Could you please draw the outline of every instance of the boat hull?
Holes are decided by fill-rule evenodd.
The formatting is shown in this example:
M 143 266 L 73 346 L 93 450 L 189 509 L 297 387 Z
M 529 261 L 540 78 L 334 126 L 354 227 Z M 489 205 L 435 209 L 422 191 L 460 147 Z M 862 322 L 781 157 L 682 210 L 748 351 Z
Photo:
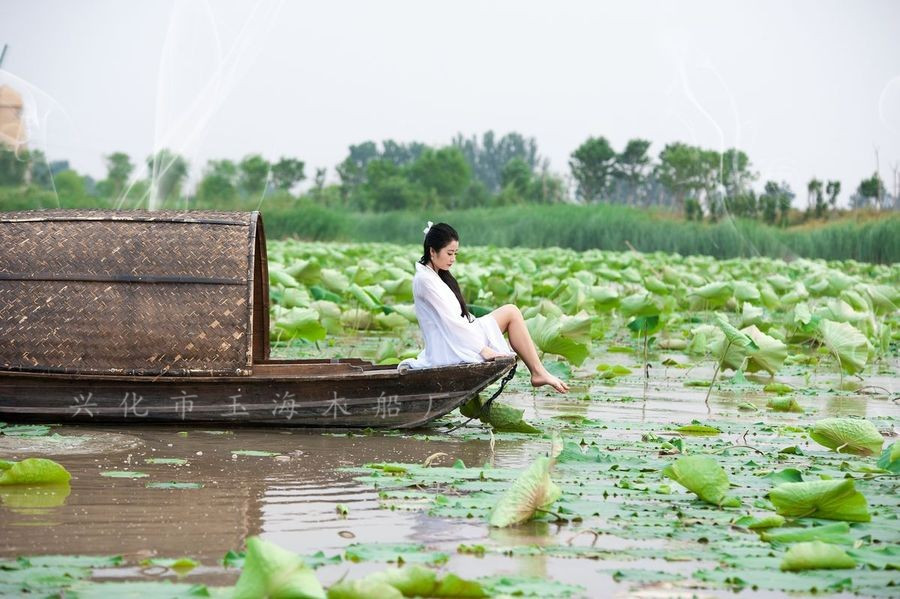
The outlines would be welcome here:
M 508 372 L 516 361 L 505 358 L 492 361 L 399 372 L 396 368 L 348 366 L 331 373 L 325 364 L 311 373 L 309 366 L 292 369 L 288 366 L 262 375 L 223 377 L 191 377 L 82 375 L 16 372 L 0 372 L 0 420 L 9 422 L 36 421 L 67 423 L 148 423 L 243 424 L 306 427 L 360 428 L 410 428 L 420 426 L 457 408 Z

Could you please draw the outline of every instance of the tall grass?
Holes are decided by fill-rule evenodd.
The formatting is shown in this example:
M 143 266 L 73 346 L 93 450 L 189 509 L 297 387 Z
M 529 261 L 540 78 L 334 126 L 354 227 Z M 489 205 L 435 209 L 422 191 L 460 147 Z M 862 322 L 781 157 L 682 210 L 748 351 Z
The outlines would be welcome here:
M 626 250 L 632 247 L 644 252 L 661 251 L 685 255 L 704 254 L 722 258 L 764 256 L 787 259 L 803 257 L 837 260 L 852 259 L 863 262 L 891 263 L 900 261 L 900 214 L 862 223 L 840 222 L 810 229 L 785 230 L 746 220 L 727 220 L 714 224 L 673 220 L 624 206 L 599 204 L 588 206 L 559 205 L 511 207 L 423 213 L 403 212 L 381 213 L 345 213 L 311 205 L 283 214 L 277 208 L 265 213 L 267 235 L 273 238 L 291 236 L 314 240 L 379 241 L 420 244 L 426 220 L 449 222 L 459 232 L 463 243 L 477 245 L 542 247 L 560 246 L 579 250 L 591 249 Z
M 307 199 L 296 199 L 286 194 L 277 194 L 259 203 L 255 201 L 228 208 L 251 210 L 261 206 L 268 238 L 296 237 L 310 240 L 381 241 L 420 244 L 425 221 L 448 222 L 459 231 L 462 243 L 474 245 L 549 247 L 556 246 L 582 250 L 593 248 L 622 251 L 632 247 L 645 252 L 660 251 L 685 255 L 702 254 L 722 258 L 761 256 L 788 259 L 803 257 L 881 263 L 900 262 L 900 214 L 855 222 L 849 219 L 819 226 L 782 229 L 765 225 L 756 221 L 727 219 L 715 224 L 690 222 L 674 219 L 669 215 L 613 204 L 575 205 L 532 205 L 450 211 L 362 213 L 318 205 Z M 8 189 L 0 189 L 0 211 L 58 207 L 55 194 L 37 189 Z M 87 197 L 61 202 L 63 208 L 109 208 L 108 200 Z

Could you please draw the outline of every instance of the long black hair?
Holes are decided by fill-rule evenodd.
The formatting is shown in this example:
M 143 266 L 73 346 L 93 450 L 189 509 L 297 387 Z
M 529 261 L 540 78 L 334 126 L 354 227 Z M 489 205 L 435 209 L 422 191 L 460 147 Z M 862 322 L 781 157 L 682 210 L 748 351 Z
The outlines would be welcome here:
M 438 223 L 431 226 L 425 236 L 423 244 L 423 255 L 418 262 L 427 266 L 430 260 L 430 248 L 438 253 L 453 241 L 459 241 L 459 236 L 455 229 L 448 224 L 444 223 Z M 442 281 L 452 290 L 460 305 L 462 316 L 470 320 L 468 308 L 457 281 L 448 270 L 439 269 L 437 272 Z

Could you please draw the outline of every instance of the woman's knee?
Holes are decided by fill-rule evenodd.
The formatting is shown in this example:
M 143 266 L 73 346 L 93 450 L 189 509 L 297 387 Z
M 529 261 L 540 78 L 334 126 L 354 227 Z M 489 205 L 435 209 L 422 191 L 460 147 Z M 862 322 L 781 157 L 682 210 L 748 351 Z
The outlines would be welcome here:
M 521 310 L 514 304 L 510 303 L 504 305 L 503 308 L 509 315 L 511 319 L 515 319 L 524 320 Z

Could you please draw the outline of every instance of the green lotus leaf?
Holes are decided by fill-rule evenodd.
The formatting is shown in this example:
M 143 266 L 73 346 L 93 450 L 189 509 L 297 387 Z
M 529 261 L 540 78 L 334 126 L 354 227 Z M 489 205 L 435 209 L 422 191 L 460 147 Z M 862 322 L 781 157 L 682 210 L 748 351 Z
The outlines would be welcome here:
M 686 349 L 688 353 L 699 355 L 704 355 L 710 351 L 713 346 L 720 347 L 719 353 L 714 355 L 721 356 L 721 350 L 724 346 L 723 340 L 725 339 L 724 334 L 720 329 L 712 325 L 705 324 L 691 329 L 691 336 Z
M 714 316 L 714 323 L 724 334 L 726 339 L 733 345 L 751 350 L 758 349 L 753 339 L 746 334 L 740 331 L 730 324 L 726 317 L 717 312 Z
M 619 301 L 620 296 L 618 291 L 610 287 L 600 286 L 592 286 L 587 289 L 588 295 L 594 302 L 598 308 L 610 308 L 615 306 Z
M 784 383 L 778 382 L 767 383 L 763 388 L 764 392 L 771 393 L 775 393 L 781 395 L 791 393 L 795 391 L 793 387 Z
M 278 303 L 286 308 L 299 307 L 307 307 L 312 300 L 310 293 L 307 289 L 298 287 L 296 288 L 293 287 L 289 288 L 285 288 L 281 293 Z M 273 294 L 273 300 L 275 299 Z
M 734 296 L 738 301 L 755 303 L 760 301 L 761 297 L 760 292 L 757 286 L 751 282 L 738 280 L 733 282 Z
M 788 353 L 786 344 L 760 331 L 754 324 L 741 330 L 745 334 L 754 342 L 757 348 L 749 351 L 749 358 L 746 369 L 752 373 L 763 369 L 773 375 L 777 373 L 787 357 Z
M 371 311 L 380 310 L 381 302 L 377 299 L 368 291 L 364 289 L 355 283 L 351 283 L 347 290 L 361 305 Z
M 688 293 L 689 296 L 696 296 L 701 298 L 712 304 L 721 305 L 733 296 L 733 285 L 729 282 L 713 282 L 693 290 Z
M 319 322 L 319 314 L 316 310 L 309 308 L 291 308 L 280 313 L 274 324 L 276 335 L 283 338 L 294 339 L 298 338 L 310 341 L 316 341 L 324 339 L 327 333 L 326 328 Z
M 494 430 L 505 432 L 516 432 L 533 434 L 542 432 L 523 420 L 524 410 L 506 405 L 496 400 L 492 402 L 487 413 L 482 414 L 481 397 L 477 396 L 459 408 L 460 413 L 467 418 L 478 418 L 483 422 L 491 425 Z
M 793 286 L 794 282 L 790 278 L 780 274 L 774 274 L 767 277 L 766 280 L 772 287 L 779 291 L 785 292 Z
M 780 565 L 780 569 L 784 571 L 795 571 L 825 569 L 851 569 L 856 567 L 856 562 L 840 547 L 819 541 L 799 543 L 791 547 L 785 555 Z
M 405 595 L 399 590 L 385 581 L 375 578 L 373 574 L 364 578 L 355 580 L 342 580 L 337 582 L 328 588 L 327 595 L 327 599 L 402 599 Z
M 778 485 L 770 492 L 769 497 L 779 514 L 792 518 L 811 517 L 826 519 L 866 522 L 871 520 L 866 499 L 855 487 L 853 479 L 841 479 L 785 483 Z
M 784 525 L 786 521 L 785 517 L 775 514 L 767 514 L 760 516 L 745 516 L 736 520 L 734 523 L 739 526 L 743 526 L 752 530 L 761 530 L 780 527 Z
M 270 284 L 273 286 L 279 285 L 286 288 L 299 287 L 300 285 L 290 274 L 277 268 L 272 268 L 273 265 L 270 262 L 268 271 Z
M 803 327 L 810 324 L 813 318 L 809 308 L 808 304 L 804 302 L 800 302 L 794 306 L 793 313 L 793 321 L 795 325 Z
M 827 301 L 827 310 L 823 312 L 827 318 L 833 321 L 838 322 L 856 323 L 866 320 L 870 315 L 866 312 L 854 310 L 848 303 L 843 300 L 832 298 Z
M 561 489 L 550 479 L 550 471 L 553 463 L 549 457 L 541 456 L 525 470 L 518 477 L 495 505 L 489 517 L 489 524 L 494 527 L 504 528 L 528 521 L 540 510 L 547 510 L 561 495 Z
M 881 468 L 889 471 L 895 474 L 900 474 L 900 442 L 895 442 L 886 448 L 885 448 L 878 460 L 877 465 Z
M 344 299 L 339 295 L 332 292 L 322 287 L 314 285 L 309 288 L 309 292 L 315 300 L 323 300 L 339 304 L 344 303 Z
M 460 598 L 480 598 L 488 596 L 479 582 L 464 579 L 452 573 L 450 573 L 440 580 L 433 594 L 434 597 Z
M 283 270 L 290 275 L 297 281 L 306 285 L 314 284 L 320 279 L 321 273 L 321 268 L 318 262 L 312 258 L 307 260 L 296 260 Z
M 816 422 L 810 432 L 810 437 L 819 444 L 841 453 L 849 453 L 865 456 L 880 453 L 884 441 L 882 436 L 872 423 L 866 420 L 855 418 L 828 418 Z
M 27 485 L 67 483 L 71 478 L 70 473 L 61 465 L 53 460 L 42 458 L 27 458 L 18 462 L 5 462 L 0 469 L 0 485 Z
M 711 436 L 719 435 L 722 431 L 715 427 L 702 424 L 696 421 L 689 424 L 677 427 L 675 430 L 684 434 L 702 436 L 706 435 Z
M 825 525 L 802 528 L 782 528 L 771 531 L 766 531 L 761 534 L 761 539 L 768 542 L 779 544 L 812 541 L 819 541 L 831 543 L 851 545 L 854 539 L 850 536 L 850 525 L 846 522 L 835 522 Z
M 657 277 L 653 276 L 648 276 L 644 278 L 644 287 L 649 291 L 661 295 L 670 295 L 672 291 L 672 287 L 661 280 Z
M 787 482 L 803 482 L 802 474 L 800 471 L 794 468 L 786 468 L 782 470 L 771 472 L 763 477 L 772 482 L 771 484 L 779 484 Z
M 319 321 L 329 334 L 337 334 L 342 331 L 341 318 L 341 309 L 336 303 L 326 300 L 318 300 L 310 303 L 310 308 L 316 310 L 319 315 Z
M 302 558 L 296 554 L 255 536 L 247 539 L 247 549 L 242 572 L 234 588 L 233 599 L 325 599 L 325 592 L 312 570 L 306 566 Z
M 802 413 L 803 409 L 794 397 L 779 397 L 768 400 L 766 406 L 776 412 L 783 412 Z
M 343 326 L 353 329 L 363 330 L 372 328 L 374 322 L 374 318 L 371 312 L 362 308 L 350 308 L 342 313 L 340 321 Z
M 753 325 L 760 326 L 765 326 L 765 314 L 763 308 L 754 306 L 747 302 L 744 301 L 740 318 L 740 326 L 743 328 Z
M 848 554 L 859 562 L 868 566 L 872 569 L 896 570 L 900 570 L 900 545 L 889 545 L 878 548 L 871 546 L 863 546 L 847 550 Z
M 393 312 L 389 314 L 380 313 L 375 315 L 374 319 L 376 324 L 381 328 L 387 330 L 391 330 L 404 328 L 408 326 L 409 322 L 405 316 L 397 312 Z
M 848 374 L 854 374 L 864 369 L 868 359 L 868 340 L 858 329 L 847 323 L 841 323 L 823 319 L 818 326 L 823 342 L 832 354 L 838 359 L 841 369 Z
M 321 271 L 321 281 L 323 286 L 333 292 L 341 294 L 347 291 L 350 285 L 350 280 L 346 275 L 339 271 L 334 269 L 323 268 Z
M 661 307 L 651 294 L 644 292 L 630 295 L 622 299 L 619 305 L 619 309 L 622 315 L 626 317 L 647 316 L 661 313 Z
M 390 568 L 384 571 L 376 572 L 366 577 L 369 579 L 384 582 L 398 590 L 403 596 L 412 597 L 429 597 L 433 595 L 438 582 L 436 573 L 431 569 L 418 565 L 411 565 L 400 568 Z M 329 589 L 329 599 L 331 599 L 331 589 Z
M 543 352 L 562 356 L 577 366 L 582 364 L 589 354 L 591 317 L 586 313 L 581 313 L 575 316 L 562 316 L 554 318 L 548 318 L 541 314 L 537 314 L 525 321 L 531 336 L 538 348 Z
M 737 507 L 741 504 L 738 498 L 725 496 L 730 486 L 727 474 L 713 457 L 705 455 L 691 455 L 681 457 L 664 467 L 662 471 L 664 475 L 674 480 L 695 494 L 703 500 L 714 505 L 728 507 Z
M 867 284 L 862 286 L 872 303 L 873 307 L 878 314 L 892 314 L 898 312 L 897 298 L 898 294 L 895 286 L 883 285 L 873 285 Z
M 660 320 L 659 315 L 652 315 L 650 316 L 639 316 L 627 323 L 627 328 L 635 333 L 648 336 L 660 329 Z

